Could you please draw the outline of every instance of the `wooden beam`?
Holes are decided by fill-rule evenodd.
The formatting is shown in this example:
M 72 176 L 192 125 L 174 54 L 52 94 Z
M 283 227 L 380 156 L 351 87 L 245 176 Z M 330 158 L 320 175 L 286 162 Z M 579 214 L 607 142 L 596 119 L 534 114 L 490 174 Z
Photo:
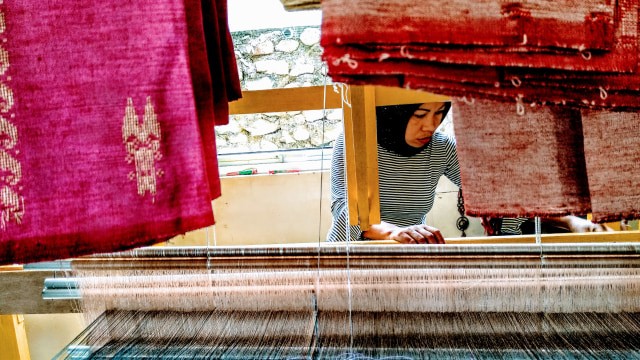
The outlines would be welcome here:
M 365 86 L 350 86 L 350 99 L 352 116 L 354 139 L 355 168 L 357 185 L 357 204 L 359 225 L 363 231 L 370 229 L 369 210 L 368 185 L 367 171 L 368 163 L 368 157 L 366 153 L 367 147 L 365 113 L 366 102 L 365 95 Z
M 345 166 L 347 190 L 347 202 L 349 217 L 349 224 L 354 226 L 359 224 L 358 209 L 358 193 L 356 165 L 354 128 L 352 108 L 351 103 L 343 103 L 343 121 L 344 131 L 345 153 Z M 350 97 L 349 92 L 351 88 L 345 85 L 342 88 L 344 98 L 349 99 Z
M 231 115 L 277 112 L 299 111 L 310 110 L 337 109 L 341 108 L 342 104 L 341 94 L 336 92 L 332 86 L 314 86 L 312 87 L 286 88 L 280 89 L 245 91 L 242 92 L 243 97 L 236 101 L 229 103 L 229 110 Z M 326 108 L 325 105 L 325 92 L 326 94 Z
M 79 303 L 75 300 L 42 300 L 42 293 L 45 278 L 52 278 L 61 276 L 59 272 L 44 270 L 26 270 L 22 271 L 8 271 L 0 272 L 0 309 L 0 314 L 37 314 L 60 313 L 67 313 L 80 312 Z

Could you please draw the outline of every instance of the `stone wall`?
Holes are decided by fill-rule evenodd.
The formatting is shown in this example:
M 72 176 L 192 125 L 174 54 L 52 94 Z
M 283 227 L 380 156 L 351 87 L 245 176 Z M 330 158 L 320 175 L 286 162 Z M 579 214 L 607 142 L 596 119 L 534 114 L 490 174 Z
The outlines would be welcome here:
M 291 27 L 293 28 L 257 30 L 236 32 L 232 34 L 242 87 L 243 90 L 257 90 L 311 86 L 327 84 L 331 84 L 330 79 L 324 76 L 324 67 L 321 60 L 320 35 L 320 27 Z M 231 115 L 229 125 L 216 127 L 218 149 L 220 154 L 253 151 L 267 151 L 283 149 L 292 149 L 313 148 L 325 145 L 331 145 L 342 130 L 340 110 L 310 111 L 240 115 Z

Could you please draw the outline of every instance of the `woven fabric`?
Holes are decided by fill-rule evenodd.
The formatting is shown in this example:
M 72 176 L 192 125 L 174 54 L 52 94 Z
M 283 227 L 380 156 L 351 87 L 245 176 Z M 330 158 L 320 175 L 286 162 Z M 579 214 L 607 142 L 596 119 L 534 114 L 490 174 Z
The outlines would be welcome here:
M 2 31 L 0 81 L 0 264 L 57 259 L 97 252 L 113 251 L 154 243 L 184 232 L 213 224 L 211 194 L 205 162 L 216 155 L 202 143 L 213 136 L 213 97 L 206 78 L 194 88 L 195 73 L 205 74 L 204 36 L 198 33 L 197 1 L 170 0 L 125 2 L 109 0 L 89 3 L 54 0 L 10 2 L 0 5 Z M 187 19 L 192 22 L 193 28 L 187 28 Z M 210 129 L 210 135 L 203 134 L 203 129 Z
M 570 214 L 584 215 L 590 211 L 589 195 L 584 160 L 580 112 L 566 108 L 538 107 L 517 108 L 511 104 L 477 100 L 472 103 L 453 101 L 454 119 L 466 213 L 473 216 L 508 217 L 556 216 Z
M 521 2 L 462 0 L 457 1 L 439 0 L 431 1 L 427 4 L 410 0 L 358 0 L 346 2 L 338 0 L 323 0 L 323 45 L 334 44 L 433 44 L 518 47 L 529 45 L 535 47 L 587 49 L 607 49 L 611 47 L 614 35 L 615 4 L 607 0 L 576 1 L 572 0 L 549 1 L 541 0 Z M 356 18 L 359 26 L 353 26 Z
M 614 221 L 625 219 L 635 219 L 640 218 L 640 169 L 638 165 L 640 161 L 640 138 L 637 133 L 640 128 L 640 114 L 627 112 L 583 111 L 584 150 L 586 158 L 586 165 L 591 202 L 593 210 L 593 220 L 597 222 Z
M 639 108 L 636 98 L 639 94 L 640 80 L 634 72 L 638 67 L 638 0 L 606 1 L 533 1 L 522 3 L 506 3 L 499 1 L 437 1 L 427 6 L 407 0 L 378 1 L 360 0 L 345 4 L 336 0 L 328 0 L 323 3 L 322 43 L 324 60 L 328 63 L 328 72 L 333 80 L 354 84 L 395 84 L 402 87 L 437 92 L 444 95 L 473 97 L 496 100 L 560 104 L 591 108 L 626 110 Z M 353 26 L 353 19 L 358 19 L 358 26 Z

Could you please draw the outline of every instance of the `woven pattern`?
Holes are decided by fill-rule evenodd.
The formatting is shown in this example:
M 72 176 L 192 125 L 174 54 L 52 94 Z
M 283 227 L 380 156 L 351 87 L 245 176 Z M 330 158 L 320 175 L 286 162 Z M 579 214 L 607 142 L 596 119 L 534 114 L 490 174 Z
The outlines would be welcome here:
M 582 147 L 582 136 L 579 111 L 563 108 L 542 107 L 538 108 L 528 107 L 519 114 L 517 107 L 510 104 L 477 100 L 473 103 L 454 101 L 454 122 L 458 147 L 458 153 L 467 214 L 477 216 L 519 216 L 585 214 L 591 210 Z
M 0 125 L 0 264 L 57 259 L 97 252 L 114 251 L 158 242 L 181 233 L 214 224 L 210 201 L 219 191 L 213 128 L 215 99 L 206 51 L 201 2 L 180 0 L 121 2 L 107 0 L 89 4 L 55 0 L 3 3 L 0 7 L 3 16 L 0 85 L 2 103 Z M 38 14 L 38 21 L 32 21 L 34 14 Z
M 586 165 L 594 220 L 599 222 L 622 219 L 631 219 L 640 217 L 640 172 L 638 165 L 640 161 L 640 138 L 637 133 L 640 128 L 640 113 L 621 113 L 584 111 L 583 116 L 584 148 L 586 159 Z

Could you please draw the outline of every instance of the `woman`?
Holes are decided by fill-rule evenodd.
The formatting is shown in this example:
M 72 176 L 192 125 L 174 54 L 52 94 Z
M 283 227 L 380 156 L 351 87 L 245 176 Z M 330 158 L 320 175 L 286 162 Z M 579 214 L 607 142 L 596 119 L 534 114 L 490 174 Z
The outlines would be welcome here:
M 433 206 L 436 186 L 441 176 L 445 176 L 455 184 L 460 187 L 460 178 L 455 139 L 441 132 L 435 131 L 450 110 L 450 102 L 434 102 L 428 103 L 380 107 L 376 109 L 378 145 L 379 181 L 380 197 L 381 223 L 372 225 L 369 229 L 363 232 L 359 226 L 348 226 L 348 214 L 345 175 L 344 150 L 344 138 L 342 134 L 335 142 L 331 170 L 331 190 L 332 196 L 331 207 L 333 221 L 327 237 L 327 241 L 338 241 L 372 239 L 372 240 L 389 239 L 402 243 L 415 244 L 422 243 L 439 244 L 444 243 L 444 238 L 438 229 L 425 224 L 426 215 Z M 610 231 L 608 227 L 574 216 L 541 219 L 544 223 L 573 232 Z M 522 227 L 527 223 L 527 218 L 508 218 L 500 220 L 497 232 L 486 232 L 490 234 L 522 234 Z
M 435 102 L 430 103 L 378 107 L 376 112 L 378 135 L 378 151 L 381 223 L 373 225 L 366 231 L 362 232 L 358 226 L 351 226 L 347 232 L 348 214 L 345 175 L 344 152 L 344 139 L 342 135 L 335 141 L 331 172 L 332 209 L 333 221 L 327 237 L 327 241 L 347 241 L 347 233 L 351 240 L 368 239 L 391 239 L 403 243 L 444 243 L 444 238 L 438 229 L 425 224 L 425 216 L 430 211 L 434 201 L 436 185 L 443 174 L 460 187 L 459 167 L 456 152 L 455 140 L 451 136 L 435 131 L 450 110 L 450 102 Z

